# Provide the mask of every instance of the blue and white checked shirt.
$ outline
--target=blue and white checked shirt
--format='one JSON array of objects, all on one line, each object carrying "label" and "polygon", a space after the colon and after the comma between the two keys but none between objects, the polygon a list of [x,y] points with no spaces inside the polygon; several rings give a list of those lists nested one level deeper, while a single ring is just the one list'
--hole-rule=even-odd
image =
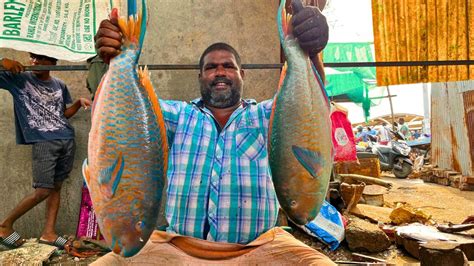
[{"label": "blue and white checked shirt", "polygon": [[253,100],[245,100],[244,105],[235,110],[223,129],[219,130],[211,112],[203,104],[199,98],[190,103],[159,100],[164,115],[168,138],[171,148],[169,161],[166,217],[169,223],[168,232],[214,241],[246,244],[273,227],[277,220],[278,204],[269,167],[267,148],[268,125],[272,104],[271,100],[258,104]]}]

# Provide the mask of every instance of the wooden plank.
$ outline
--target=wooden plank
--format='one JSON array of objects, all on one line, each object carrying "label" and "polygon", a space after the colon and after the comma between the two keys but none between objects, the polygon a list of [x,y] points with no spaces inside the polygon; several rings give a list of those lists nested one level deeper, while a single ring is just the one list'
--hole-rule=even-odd
[{"label": "wooden plank", "polygon": [[351,183],[349,184],[354,183],[354,181],[364,182],[366,184],[374,184],[382,186],[387,188],[389,189],[394,185],[390,182],[381,180],[381,179],[368,176],[361,175],[355,174],[339,174],[342,180],[342,182]]}]

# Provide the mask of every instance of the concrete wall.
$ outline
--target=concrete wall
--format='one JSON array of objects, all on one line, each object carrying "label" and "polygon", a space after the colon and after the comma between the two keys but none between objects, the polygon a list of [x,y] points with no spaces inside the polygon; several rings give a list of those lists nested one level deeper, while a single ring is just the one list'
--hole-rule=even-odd
[{"label": "concrete wall", "polygon": [[[147,64],[196,64],[202,51],[210,44],[221,41],[228,42],[240,52],[243,63],[279,63],[279,45],[275,20],[278,1],[232,0],[154,0],[149,2],[150,17],[147,35],[140,63]],[[4,90],[0,90],[0,191],[3,199],[0,203],[0,219],[4,218],[7,214],[27,193],[31,193],[31,146],[15,145],[13,106],[10,94]],[[62,193],[62,200],[57,225],[57,231],[62,234],[75,234],[80,203],[82,179],[80,167],[87,153],[87,140],[90,121],[90,112],[81,110],[70,120],[76,130],[77,149],[74,169],[69,179],[65,182]],[[189,100],[199,97],[197,71],[185,70],[187,71],[152,71],[152,79],[162,99],[169,99]],[[259,101],[273,97],[277,85],[279,74],[277,70],[247,70],[245,76],[244,98],[254,98]],[[14,227],[25,237],[39,237],[44,223],[44,202],[18,220]],[[88,97],[88,92],[85,87],[86,72],[55,72],[52,74],[67,82],[74,100],[80,97]],[[28,65],[28,57],[26,53],[0,48],[0,56],[16,59]],[[72,64],[61,60],[58,64]]]}]

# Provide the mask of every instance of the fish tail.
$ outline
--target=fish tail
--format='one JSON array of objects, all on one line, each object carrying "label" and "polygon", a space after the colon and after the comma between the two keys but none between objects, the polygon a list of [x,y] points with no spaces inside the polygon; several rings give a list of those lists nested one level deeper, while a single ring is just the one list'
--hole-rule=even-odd
[{"label": "fish tail", "polygon": [[279,32],[280,40],[283,44],[283,40],[291,33],[290,20],[291,22],[291,14],[288,14],[285,7],[286,0],[281,0],[281,1],[277,17],[278,28]]},{"label": "fish tail", "polygon": [[122,17],[118,19],[119,26],[121,30],[124,37],[124,43],[130,42],[137,45],[140,52],[142,47],[146,30],[147,18],[147,9],[146,0],[142,0],[142,12],[139,16],[137,13],[137,5],[136,0],[128,0],[128,18],[124,18]]},{"label": "fish tail", "polygon": [[137,14],[137,5],[136,0],[128,0],[127,3],[127,12],[128,16],[133,16]]},{"label": "fish tail", "polygon": [[122,32],[124,38],[124,42],[130,42],[138,45],[140,33],[140,28],[137,26],[139,22],[140,18],[139,18],[135,16],[130,16],[127,18],[120,17],[118,20],[119,26]]},{"label": "fish tail", "polygon": [[[138,68],[138,72],[140,83],[148,96],[155,114],[156,114],[157,120],[160,130],[160,134],[162,142],[163,147],[164,157],[167,158],[168,151],[168,147],[166,134],[164,118],[159,104],[158,97],[156,94],[150,79],[150,75],[147,67],[142,68]],[[166,174],[167,164],[167,160],[165,159],[164,162],[165,166],[164,171]]]}]

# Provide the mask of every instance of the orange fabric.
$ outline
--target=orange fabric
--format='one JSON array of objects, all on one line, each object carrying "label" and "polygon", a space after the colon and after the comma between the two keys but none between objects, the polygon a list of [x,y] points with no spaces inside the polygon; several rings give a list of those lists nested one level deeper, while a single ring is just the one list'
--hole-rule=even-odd
[{"label": "orange fabric", "polygon": [[[254,241],[246,245],[213,242],[209,241],[155,231],[150,239],[141,251],[136,255],[129,258],[125,258],[113,253],[109,253],[91,264],[96,266],[105,265],[337,265],[324,255],[308,246],[296,239],[290,234],[280,228],[275,228],[263,234]],[[197,256],[190,255],[188,248],[192,246],[193,252],[198,252]],[[206,256],[198,253],[208,253]],[[239,252],[243,254],[236,254]]]},{"label": "orange fabric", "polygon": [[161,231],[154,231],[149,240],[153,243],[169,243],[179,249],[191,256],[202,259],[217,260],[225,260],[239,256],[249,252],[253,250],[257,247],[272,241],[275,236],[274,230],[269,230],[250,243],[246,245],[230,243],[213,242],[181,235],[171,234]]},{"label": "orange fabric", "polygon": [[[472,60],[474,56],[474,31],[470,30],[474,24],[474,0],[468,0],[450,1],[446,0],[372,0],[372,15],[374,28],[374,43],[376,62],[391,61],[426,61],[449,60]],[[442,82],[474,79],[474,65],[454,65],[450,66],[438,66],[384,67],[377,68],[377,86],[404,84],[425,82]]]}]

